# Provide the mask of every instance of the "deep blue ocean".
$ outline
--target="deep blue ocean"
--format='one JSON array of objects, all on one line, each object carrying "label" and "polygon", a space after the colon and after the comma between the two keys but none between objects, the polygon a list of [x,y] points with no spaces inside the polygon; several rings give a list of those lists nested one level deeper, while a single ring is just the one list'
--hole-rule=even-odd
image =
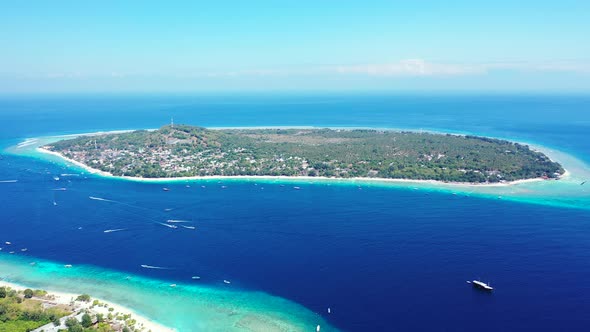
[{"label": "deep blue ocean", "polygon": [[[56,182],[53,176],[72,172],[63,166],[34,158],[4,155],[0,161],[0,180],[19,179],[17,183],[0,183],[0,243],[10,240],[29,250],[16,254],[71,264],[88,264],[161,280],[183,282],[198,274],[202,283],[222,287],[225,278],[237,289],[259,290],[294,301],[321,315],[337,328],[347,331],[588,331],[590,324],[590,218],[589,209],[569,209],[411,189],[319,183],[298,185],[302,190],[294,190],[292,184],[245,181],[209,181],[168,184],[169,192],[162,191],[163,184],[138,183],[88,176],[63,176]],[[24,96],[0,97],[0,147],[4,148],[30,137],[122,129],[157,128],[171,121],[209,127],[258,126],[300,126],[404,128],[478,134],[532,142],[558,149],[590,163],[590,96],[496,95],[290,95],[181,96],[165,95]],[[198,229],[172,230],[157,224],[168,219],[191,220]],[[491,295],[474,290],[465,281],[477,278],[491,282],[496,289]],[[168,268],[160,270],[140,268],[141,264]],[[89,196],[105,198],[111,202],[89,200]],[[126,229],[119,232],[103,233],[108,229]]]}]

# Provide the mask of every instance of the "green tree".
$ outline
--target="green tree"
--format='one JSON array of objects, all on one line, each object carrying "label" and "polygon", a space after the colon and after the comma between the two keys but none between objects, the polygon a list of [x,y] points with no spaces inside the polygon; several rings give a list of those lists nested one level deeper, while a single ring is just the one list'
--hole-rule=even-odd
[{"label": "green tree", "polygon": [[82,320],[81,323],[84,328],[88,328],[93,325],[92,319],[90,315],[87,313],[86,313],[82,316]]},{"label": "green tree", "polygon": [[79,325],[79,323],[76,318],[70,317],[65,322],[66,327],[70,328],[71,327],[77,325]]},{"label": "green tree", "polygon": [[32,298],[33,296],[33,290],[29,289],[25,289],[24,292],[24,297],[28,299]]},{"label": "green tree", "polygon": [[76,299],[76,301],[89,302],[91,298],[90,297],[88,294],[81,294],[83,295],[79,295]]},{"label": "green tree", "polygon": [[51,317],[50,318],[50,319],[56,327],[60,326],[61,324],[60,318],[56,315],[55,315]]},{"label": "green tree", "polygon": [[0,287],[0,298],[6,298],[7,294],[6,288],[4,287]]},{"label": "green tree", "polygon": [[84,332],[84,328],[80,325],[79,324],[68,328],[68,332]]}]

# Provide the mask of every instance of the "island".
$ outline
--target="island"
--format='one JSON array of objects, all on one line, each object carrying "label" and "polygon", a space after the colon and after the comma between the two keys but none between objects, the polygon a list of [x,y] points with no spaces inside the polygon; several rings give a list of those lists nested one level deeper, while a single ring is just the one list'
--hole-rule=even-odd
[{"label": "island", "polygon": [[533,150],[527,145],[499,139],[466,135],[367,129],[321,129],[317,128],[287,129],[271,128],[259,129],[214,129],[185,125],[168,125],[156,130],[142,130],[94,135],[86,135],[62,140],[46,145],[41,148],[93,169],[112,175],[139,178],[160,178],[234,176],[267,176],[430,180],[449,182],[485,184],[531,179],[558,179],[565,171],[562,166],[541,152]]}]

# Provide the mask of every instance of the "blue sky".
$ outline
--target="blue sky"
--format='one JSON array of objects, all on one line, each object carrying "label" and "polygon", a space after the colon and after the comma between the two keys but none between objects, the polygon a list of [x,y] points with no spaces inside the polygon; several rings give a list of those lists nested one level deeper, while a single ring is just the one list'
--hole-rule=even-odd
[{"label": "blue sky", "polygon": [[590,91],[590,1],[418,1],[349,1],[315,0],[185,1],[154,2],[144,1],[56,1],[2,2],[0,13],[0,93],[45,92],[174,91],[178,92],[240,90],[328,90],[443,91],[452,90],[499,91]]}]

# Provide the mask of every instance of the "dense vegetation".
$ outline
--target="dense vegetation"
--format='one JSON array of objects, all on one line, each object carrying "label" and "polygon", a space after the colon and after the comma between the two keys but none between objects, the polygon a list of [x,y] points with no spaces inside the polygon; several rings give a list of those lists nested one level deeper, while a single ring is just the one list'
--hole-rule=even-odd
[{"label": "dense vegetation", "polygon": [[[28,332],[47,324],[51,323],[61,331],[74,332],[122,332],[143,331],[143,327],[136,327],[136,321],[128,314],[117,313],[113,309],[95,299],[91,304],[91,296],[84,294],[79,296],[69,305],[58,304],[54,303],[53,298],[44,291],[27,289],[20,292],[7,287],[0,287],[0,332]],[[86,307],[72,305],[75,303],[87,303]],[[105,313],[97,312],[96,308],[102,308]],[[69,315],[63,324],[59,320]],[[81,315],[79,319],[75,319],[76,315]]]},{"label": "dense vegetation", "polygon": [[0,287],[0,332],[26,332],[49,323],[59,321],[60,318],[71,313],[62,308],[56,307],[44,308],[42,302],[31,298],[34,296],[44,296],[46,292],[40,291],[35,291],[28,289],[21,293],[17,292],[16,290]]},{"label": "dense vegetation", "polygon": [[562,167],[542,153],[531,150],[528,146],[503,140],[480,137],[425,133],[372,130],[292,129],[242,129],[212,130],[193,126],[180,125],[172,127],[167,126],[155,131],[142,131],[94,136],[83,136],[54,143],[47,148],[97,169],[108,172],[114,175],[151,178],[156,177],[203,176],[220,175],[244,175],[353,177],[392,178],[484,183],[544,177],[555,178],[564,172]]}]

